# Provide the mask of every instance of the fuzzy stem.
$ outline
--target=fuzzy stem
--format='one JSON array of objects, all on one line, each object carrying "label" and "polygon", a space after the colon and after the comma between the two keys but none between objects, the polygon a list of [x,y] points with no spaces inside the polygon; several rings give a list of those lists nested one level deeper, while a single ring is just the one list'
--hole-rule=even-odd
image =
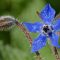
[{"label": "fuzzy stem", "polygon": [[29,42],[31,46],[32,44],[32,39],[28,31],[24,26],[24,25],[20,23],[17,21],[16,22],[17,26],[22,30],[27,38],[28,40],[29,38]]},{"label": "fuzzy stem", "polygon": [[52,50],[56,58],[56,60],[60,60],[60,57],[58,51],[56,47],[52,47]]},{"label": "fuzzy stem", "polygon": [[42,59],[39,52],[38,51],[34,52],[36,53],[36,60],[42,60]]},{"label": "fuzzy stem", "polygon": [[[23,31],[28,40],[29,40],[30,46],[32,45],[32,37],[30,35],[29,31],[25,28],[23,24],[22,24],[17,21],[16,20],[16,25]],[[37,50],[37,52],[35,52],[37,57],[37,60],[41,60],[40,54]]]}]

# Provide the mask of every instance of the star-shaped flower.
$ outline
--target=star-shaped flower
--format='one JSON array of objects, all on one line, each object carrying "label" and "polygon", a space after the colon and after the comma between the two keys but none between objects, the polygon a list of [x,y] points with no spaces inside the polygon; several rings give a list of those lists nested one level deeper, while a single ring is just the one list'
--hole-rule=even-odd
[{"label": "star-shaped flower", "polygon": [[[49,5],[51,4],[47,4],[42,10],[39,14],[40,18],[42,19],[43,23],[38,22],[32,23],[23,22],[23,23],[30,32],[38,33],[37,32],[39,33],[39,36],[33,40],[32,45],[32,52],[35,52],[42,48],[46,45],[47,38],[50,38],[51,42],[51,44],[52,46],[60,48],[60,45],[58,43],[59,37],[56,33],[60,28],[59,24],[60,26],[60,19],[55,20],[55,23],[54,20],[55,14],[55,10]],[[54,24],[52,23],[53,21],[54,23]]]}]

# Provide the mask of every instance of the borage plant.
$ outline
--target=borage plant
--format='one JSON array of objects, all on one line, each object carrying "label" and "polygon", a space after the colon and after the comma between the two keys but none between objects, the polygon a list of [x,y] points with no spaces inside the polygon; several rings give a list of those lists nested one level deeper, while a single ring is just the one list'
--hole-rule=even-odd
[{"label": "borage plant", "polygon": [[[55,17],[55,10],[50,6],[50,4],[47,4],[40,13],[38,12],[38,14],[41,18],[44,21],[42,23],[36,22],[35,23],[27,23],[27,22],[25,22],[22,24],[18,22],[18,20],[13,17],[10,16],[2,16],[0,17],[0,31],[3,31],[8,29],[16,24],[25,33],[25,36],[29,39],[30,44],[32,44],[32,52],[35,52],[36,53],[36,55],[40,55],[38,51],[39,49],[43,48],[46,45],[46,40],[47,38],[50,38],[51,44],[52,46],[54,46],[54,54],[55,54],[57,60],[60,60],[59,55],[58,55],[58,52],[56,48],[56,46],[57,48],[60,48],[60,45],[58,43],[59,36],[56,34],[57,31],[59,31],[60,27],[59,27],[59,24],[60,24],[60,18],[55,21],[54,21],[54,17]],[[29,31],[31,32],[34,32],[34,33],[39,33],[39,36],[37,38],[33,40],[33,42],[32,42],[32,39],[31,36],[30,36]],[[26,26],[26,28],[24,26]],[[26,29],[26,28],[28,28]],[[27,30],[27,29],[29,29]],[[28,31],[28,30],[30,30]],[[54,22],[54,23],[53,23]],[[40,60],[40,59],[39,60]]]},{"label": "borage plant", "polygon": [[[29,32],[39,33],[38,37],[33,40],[32,45],[32,52],[35,52],[41,49],[45,46],[46,46],[46,44],[47,38],[49,38],[51,42],[51,46],[54,46],[52,47],[57,48],[55,47],[60,48],[60,45],[58,44],[59,36],[56,34],[57,30],[58,32],[60,28],[59,24],[60,26],[60,18],[59,18],[55,21],[54,22],[55,14],[55,10],[49,5],[51,4],[47,4],[42,10],[40,13],[38,13],[39,16],[42,20],[41,24],[40,22],[31,23],[25,22],[23,22],[24,26],[28,29]],[[57,56],[56,58],[58,59]],[[56,49],[56,50],[57,50],[58,49]],[[55,52],[56,52],[56,51],[55,50]],[[57,53],[57,55],[58,55],[58,54]]]}]

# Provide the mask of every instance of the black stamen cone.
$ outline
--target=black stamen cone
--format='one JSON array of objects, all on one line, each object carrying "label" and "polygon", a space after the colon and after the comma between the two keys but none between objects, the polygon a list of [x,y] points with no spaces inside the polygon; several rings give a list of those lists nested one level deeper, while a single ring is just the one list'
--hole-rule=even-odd
[{"label": "black stamen cone", "polygon": [[43,30],[45,30],[43,31],[47,33],[49,29],[48,26],[44,26]]}]

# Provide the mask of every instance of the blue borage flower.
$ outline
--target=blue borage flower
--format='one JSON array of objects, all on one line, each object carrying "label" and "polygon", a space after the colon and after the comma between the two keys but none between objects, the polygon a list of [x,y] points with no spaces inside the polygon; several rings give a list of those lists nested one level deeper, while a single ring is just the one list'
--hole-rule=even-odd
[{"label": "blue borage flower", "polygon": [[60,28],[59,24],[60,26],[60,19],[57,19],[53,25],[52,22],[55,16],[55,10],[49,5],[51,4],[47,4],[39,14],[40,17],[43,21],[43,23],[38,22],[32,23],[23,22],[23,23],[30,32],[34,32],[35,33],[39,32],[39,36],[33,40],[32,45],[32,52],[35,52],[42,48],[46,45],[46,41],[48,37],[49,39],[50,37],[51,43],[52,46],[60,48],[60,45],[58,43],[59,37],[56,33]]}]

